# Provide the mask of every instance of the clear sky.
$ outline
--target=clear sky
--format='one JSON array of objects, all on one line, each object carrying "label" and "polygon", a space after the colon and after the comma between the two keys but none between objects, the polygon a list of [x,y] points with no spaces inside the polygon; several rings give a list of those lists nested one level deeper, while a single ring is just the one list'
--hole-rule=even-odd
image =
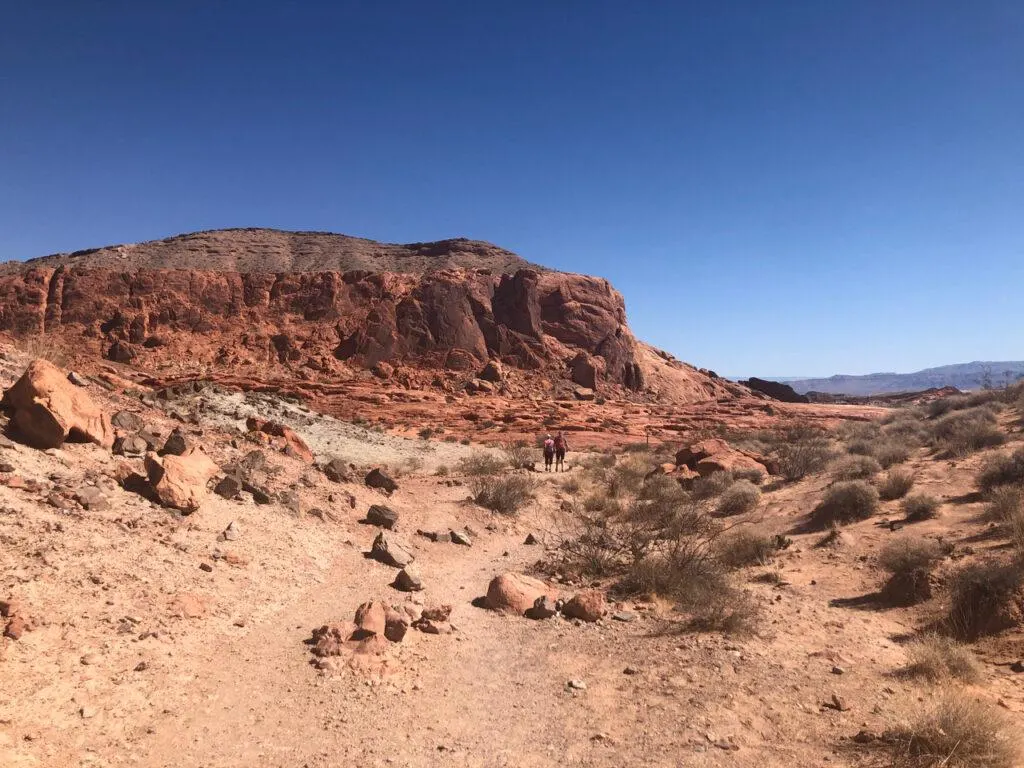
[{"label": "clear sky", "polygon": [[732,375],[812,375],[900,370],[978,359],[1024,359],[1024,4],[1016,2],[762,0],[701,2],[570,0],[479,2],[192,0],[107,0],[0,2],[0,260],[230,226],[328,230],[402,243],[459,235],[488,240],[555,268],[606,276],[623,292],[636,334],[688,361]]}]

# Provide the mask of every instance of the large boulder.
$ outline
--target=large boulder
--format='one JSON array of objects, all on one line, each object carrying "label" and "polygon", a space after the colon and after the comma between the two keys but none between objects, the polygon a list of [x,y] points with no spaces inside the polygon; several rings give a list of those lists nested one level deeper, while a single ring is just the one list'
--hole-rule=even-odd
[{"label": "large boulder", "polygon": [[685,466],[695,470],[697,462],[703,459],[718,454],[728,453],[733,450],[726,441],[718,438],[710,438],[680,449],[676,455],[676,466]]},{"label": "large boulder", "polygon": [[207,484],[219,471],[217,466],[201,449],[197,448],[182,456],[170,455],[160,457],[152,453],[146,455],[145,464],[149,482],[159,502],[164,506],[177,509],[187,514],[197,511],[208,494]]},{"label": "large boulder", "polygon": [[755,377],[751,377],[750,379],[738,382],[753,390],[765,394],[774,399],[782,402],[793,403],[809,403],[810,399],[806,395],[802,395],[798,393],[789,385],[779,382],[765,380]]},{"label": "large boulder", "polygon": [[696,471],[702,476],[724,471],[733,472],[756,470],[764,475],[768,474],[767,468],[762,464],[744,454],[737,451],[730,451],[717,454],[701,459],[696,465]]},{"label": "large boulder", "polygon": [[46,360],[38,359],[31,363],[18,381],[6,391],[0,404],[12,412],[12,423],[25,442],[40,449],[60,447],[66,440],[81,440],[93,442],[109,449],[112,445],[115,435],[109,416],[94,402],[87,392],[71,383],[60,369]]},{"label": "large boulder", "polygon": [[495,577],[489,584],[485,601],[486,608],[507,614],[523,615],[534,606],[538,599],[547,596],[553,601],[557,599],[557,591],[538,579],[515,572],[508,572]]}]

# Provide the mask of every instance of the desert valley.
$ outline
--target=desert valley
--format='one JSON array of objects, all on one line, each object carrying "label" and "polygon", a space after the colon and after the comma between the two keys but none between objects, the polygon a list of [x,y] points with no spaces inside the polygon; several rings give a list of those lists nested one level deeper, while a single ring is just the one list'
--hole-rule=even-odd
[{"label": "desert valley", "polygon": [[[468,240],[392,245],[332,234],[238,228],[0,264],[0,692],[0,762],[5,766],[858,766],[1011,768],[1023,764],[1018,742],[1024,711],[1024,387],[964,392],[947,388],[851,403],[807,402],[786,386],[730,381],[638,340],[628,326],[625,300],[607,280],[544,268],[490,243]],[[540,447],[546,435],[562,434],[568,444],[565,471],[547,472]]]}]

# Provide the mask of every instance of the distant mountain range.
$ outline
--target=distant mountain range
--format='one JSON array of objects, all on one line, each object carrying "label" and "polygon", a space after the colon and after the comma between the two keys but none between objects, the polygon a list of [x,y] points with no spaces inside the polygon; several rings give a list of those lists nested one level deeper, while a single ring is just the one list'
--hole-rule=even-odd
[{"label": "distant mountain range", "polygon": [[836,375],[825,378],[813,378],[793,379],[775,377],[771,380],[789,384],[797,393],[818,392],[862,396],[889,393],[916,391],[947,386],[952,386],[962,390],[980,389],[988,386],[1001,388],[1024,377],[1024,361],[977,361],[925,369],[911,373],[876,373],[864,375]]}]

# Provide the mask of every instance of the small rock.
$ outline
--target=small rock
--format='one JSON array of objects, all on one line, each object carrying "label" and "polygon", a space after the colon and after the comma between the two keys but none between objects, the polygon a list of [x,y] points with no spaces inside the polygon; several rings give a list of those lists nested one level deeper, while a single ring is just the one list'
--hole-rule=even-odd
[{"label": "small rock", "polygon": [[536,545],[540,543],[533,533],[529,533],[526,537],[524,541],[524,545]]},{"label": "small rock", "polygon": [[4,461],[0,463],[0,473],[12,473],[16,471],[16,467],[9,462]]},{"label": "small rock", "polygon": [[868,730],[860,730],[853,738],[854,743],[862,744],[871,743],[878,740],[878,736],[874,733]]},{"label": "small rock", "polygon": [[75,499],[85,509],[94,511],[107,509],[109,506],[109,501],[105,495],[96,487],[87,486],[78,491],[75,495]]},{"label": "small rock", "polygon": [[80,663],[83,665],[95,665],[99,659],[96,653],[87,653],[80,658]]},{"label": "small rock", "polygon": [[845,673],[845,669],[839,666],[832,666],[831,673],[835,675],[841,675]]},{"label": "small rock", "polygon": [[226,499],[235,499],[243,489],[243,482],[237,475],[227,475],[218,482],[214,489],[214,493]]},{"label": "small rock", "polygon": [[621,622],[631,622],[637,619],[637,614],[630,611],[617,611],[612,615],[612,619]]},{"label": "small rock", "polygon": [[208,572],[213,572],[213,567],[211,564],[203,562],[199,567],[201,571]]},{"label": "small rock", "polygon": [[466,532],[457,530],[451,530],[449,535],[453,543],[465,546],[471,546],[472,542],[469,536]]},{"label": "small rock", "polygon": [[566,684],[566,689],[571,690],[582,691],[588,689],[585,681],[577,679],[571,679]]},{"label": "small rock", "polygon": [[392,537],[388,537],[382,530],[374,540],[371,549],[371,556],[384,564],[399,568],[403,568],[410,564],[415,558],[411,551]]},{"label": "small rock", "polygon": [[68,380],[73,384],[80,387],[84,387],[88,385],[88,381],[81,375],[74,371],[70,371],[67,376]]},{"label": "small rock", "polygon": [[640,673],[640,670],[637,668],[632,666],[628,666],[623,669],[623,674],[630,675],[636,675]]},{"label": "small rock", "polygon": [[558,611],[556,601],[547,595],[542,595],[536,599],[533,605],[525,613],[526,617],[537,620],[541,620],[550,618],[556,615]]},{"label": "small rock", "polygon": [[235,521],[231,521],[222,534],[225,541],[234,541],[238,539],[240,535],[239,527]]},{"label": "small rock", "polygon": [[352,482],[350,466],[340,458],[333,458],[328,463],[323,466],[323,471],[326,477],[333,482],[338,483]]},{"label": "small rock", "polygon": [[140,431],[144,426],[143,420],[138,414],[124,410],[120,410],[111,417],[111,422],[114,427],[128,432],[133,433]]},{"label": "small rock", "polygon": [[372,505],[369,509],[366,516],[366,521],[370,524],[382,527],[390,530],[394,528],[398,521],[399,517],[397,512],[389,507],[382,505]]},{"label": "small rock", "polygon": [[1024,660],[1020,660],[1011,664],[1009,668],[1012,672],[1017,673],[1024,673]]},{"label": "small rock", "polygon": [[150,667],[146,661],[141,661],[134,667],[134,671],[139,672],[147,670]]},{"label": "small rock", "polygon": [[93,718],[97,714],[97,710],[93,707],[89,706],[84,706],[79,709],[80,715],[84,719],[88,719]]},{"label": "small rock", "polygon": [[173,455],[182,456],[189,452],[191,445],[190,439],[179,429],[175,428],[168,437],[160,453],[163,455]]},{"label": "small rock", "polygon": [[433,531],[417,530],[417,534],[426,538],[434,542],[446,542],[450,541],[450,533],[446,531]]},{"label": "small rock", "polygon": [[849,711],[850,707],[847,701],[842,697],[837,694],[832,694],[830,701],[826,705],[826,706],[841,712]]},{"label": "small rock", "polygon": [[585,590],[572,597],[565,605],[562,610],[564,617],[573,618],[588,622],[595,622],[602,618],[606,612],[605,598],[604,593],[599,590]]},{"label": "small rock", "polygon": [[388,475],[378,468],[375,468],[366,475],[364,482],[368,487],[375,488],[382,490],[389,494],[395,492],[398,488],[397,483]]},{"label": "small rock", "polygon": [[419,591],[423,589],[422,579],[419,570],[413,565],[408,565],[398,572],[393,585],[399,590],[408,592]]},{"label": "small rock", "polygon": [[27,622],[22,616],[15,616],[9,620],[5,629],[4,636],[14,640],[19,640],[24,633],[29,629]]},{"label": "small rock", "polygon": [[128,436],[122,436],[115,439],[112,450],[115,455],[134,456],[143,456],[150,448],[146,440],[138,435],[130,435]]}]

